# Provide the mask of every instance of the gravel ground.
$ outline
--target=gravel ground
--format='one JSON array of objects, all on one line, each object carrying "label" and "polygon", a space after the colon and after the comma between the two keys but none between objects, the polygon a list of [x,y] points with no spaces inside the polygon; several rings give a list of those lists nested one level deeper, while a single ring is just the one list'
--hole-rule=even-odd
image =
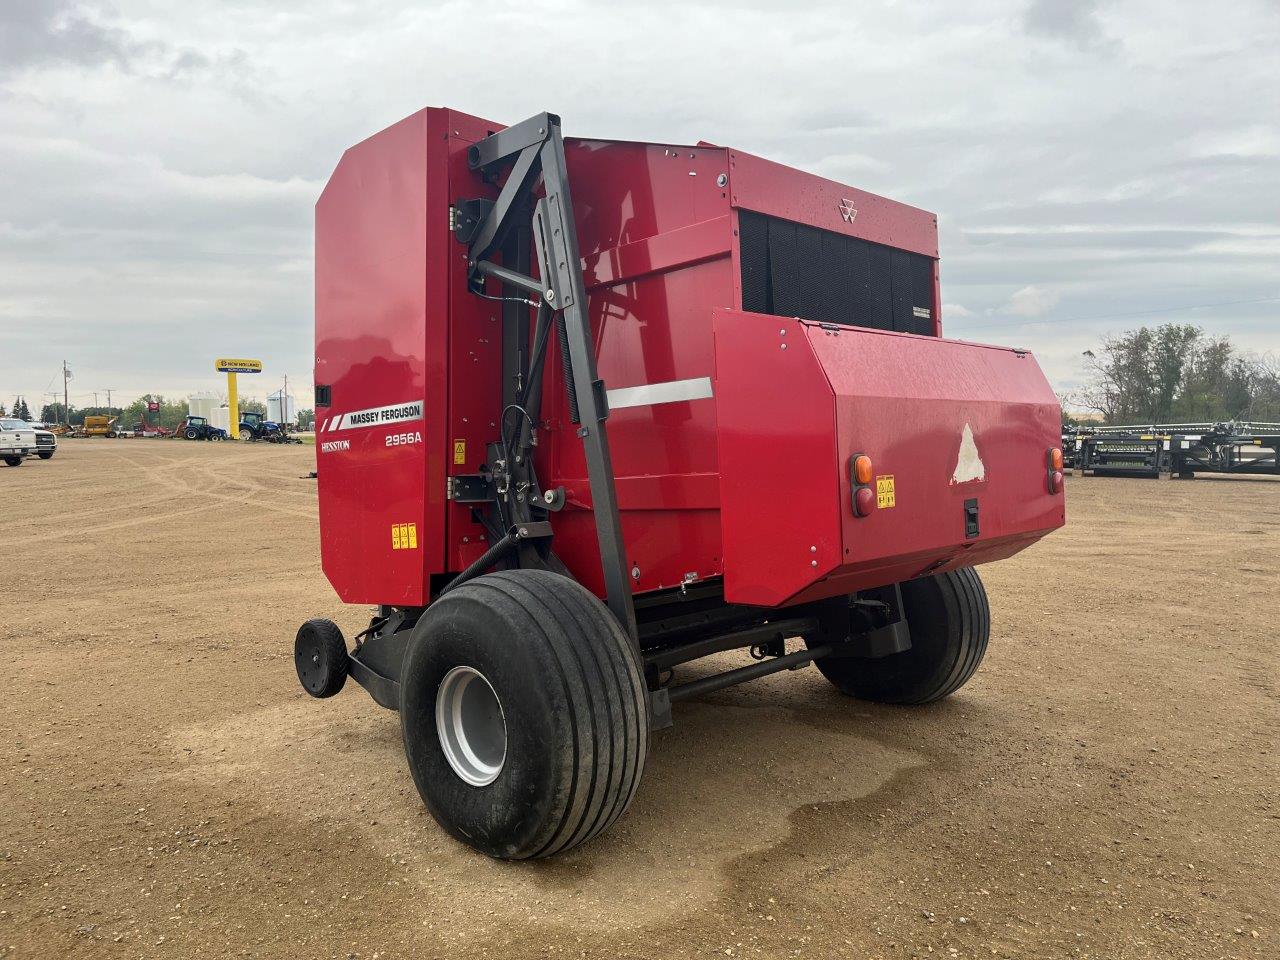
[{"label": "gravel ground", "polygon": [[1237,478],[1169,482],[1079,478],[1069,480],[1069,526],[1013,560],[982,568],[995,620],[991,647],[979,675],[951,700],[923,709],[886,708],[840,698],[812,668],[729,689],[677,708],[675,728],[655,734],[644,783],[630,812],[609,834],[551,863],[491,863],[446,838],[422,807],[405,768],[397,720],[354,686],[323,703],[302,694],[292,669],[292,633],[307,616],[331,616],[351,633],[368,612],[339,605],[319,569],[311,449],[149,440],[68,440],[53,460],[0,469],[2,568],[0,631],[10,679],[0,707],[6,745],[0,760],[0,956],[27,957],[779,957],[1273,958],[1280,955],[1280,666],[1280,482]]}]

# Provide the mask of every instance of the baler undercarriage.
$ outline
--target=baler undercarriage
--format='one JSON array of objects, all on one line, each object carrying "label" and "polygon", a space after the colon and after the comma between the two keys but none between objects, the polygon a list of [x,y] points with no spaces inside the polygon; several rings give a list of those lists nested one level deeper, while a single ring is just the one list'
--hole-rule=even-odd
[{"label": "baler undercarriage", "polygon": [[[1013,554],[1061,522],[1061,465],[1052,395],[1027,354],[941,340],[936,319],[936,228],[925,213],[861,194],[871,225],[855,227],[855,201],[839,196],[840,236],[763,216],[779,204],[751,178],[774,173],[729,150],[576,142],[571,163],[556,115],[544,113],[497,132],[451,111],[427,111],[418,125],[386,131],[388,155],[373,137],[350,162],[358,170],[317,207],[317,405],[343,411],[320,419],[321,514],[326,573],[348,602],[377,599],[377,614],[351,650],[330,620],[307,621],[294,643],[299,679],[313,697],[333,696],[350,674],[380,705],[399,711],[410,768],[425,803],[450,834],[495,857],[550,856],[598,834],[626,810],[642,774],[650,730],[671,725],[671,705],[738,683],[813,664],[844,694],[885,703],[927,703],[952,693],[977,670],[990,632],[986,597],[972,564]],[[367,215],[351,197],[427,174],[425,253],[415,221],[399,234],[429,274],[421,316],[427,402],[402,402],[376,338],[350,339],[352,309],[391,344],[404,334],[404,301],[421,295],[411,282],[384,293],[386,265],[405,259],[396,249],[364,262],[348,258],[353,233],[385,247],[385,218],[403,216],[396,195]],[[833,263],[870,278],[842,299],[798,302],[793,249],[830,250]],[[597,364],[608,364],[625,385],[641,367],[651,382],[619,390],[625,475],[618,477],[610,441],[610,398]],[[386,423],[387,434],[380,477],[397,484],[394,464],[413,462],[417,472],[384,494],[347,454],[378,450],[378,433],[344,433]],[[677,667],[733,649],[750,651],[753,663],[676,683]],[[957,454],[902,443],[892,418],[954,439]],[[779,208],[801,219],[813,194],[848,189],[816,179]],[[797,471],[768,448],[773,436],[811,460]],[[448,240],[440,244],[429,216],[447,189]],[[408,179],[382,166],[426,145]],[[590,196],[576,209],[569,185],[575,163]],[[606,325],[631,339],[633,353],[605,344]],[[404,364],[401,389],[422,389],[416,366]],[[688,201],[662,213],[663,190]],[[369,558],[385,555],[382,574],[370,577]],[[954,383],[955,369],[966,369],[978,385]],[[585,258],[579,244],[584,221],[592,237]],[[422,443],[426,459],[397,460]]]}]

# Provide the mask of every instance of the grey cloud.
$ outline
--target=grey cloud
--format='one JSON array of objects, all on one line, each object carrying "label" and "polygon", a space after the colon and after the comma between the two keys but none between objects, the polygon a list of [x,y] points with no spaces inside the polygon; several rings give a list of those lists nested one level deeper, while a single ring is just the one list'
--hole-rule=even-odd
[{"label": "grey cloud", "polygon": [[[91,14],[70,3],[42,6],[19,31],[38,50],[0,80],[0,251],[0,394],[39,390],[66,352],[87,387],[97,364],[115,389],[182,391],[219,387],[207,358],[218,351],[260,353],[270,369],[304,382],[310,367],[312,208],[342,149],[427,104],[450,106],[503,123],[547,108],[562,113],[569,135],[678,142],[701,138],[750,151],[931,210],[940,215],[944,300],[970,312],[944,311],[948,333],[1032,347],[1056,382],[1078,377],[1077,357],[1103,332],[1139,322],[1184,318],[1258,349],[1280,347],[1273,304],[1152,315],[1140,311],[1275,296],[1277,214],[1267,200],[1280,194],[1280,125],[1257,104],[1273,83],[1280,24],[1259,6],[1208,11],[1192,0],[1125,0],[1075,9],[1024,1],[832,4],[803,18],[774,4],[589,4],[582,0],[494,0],[486,10],[499,30],[527,38],[483,71],[457,37],[475,23],[473,4],[388,2],[372,17],[366,5],[330,0],[173,5],[171,0],[116,0],[117,10]],[[75,15],[107,32],[96,62],[47,52],[60,23]],[[1028,286],[1058,298],[1041,317],[1018,316]],[[566,55],[548,59],[537,51],[550,40]]]},{"label": "grey cloud", "polygon": [[73,0],[19,0],[0,5],[0,71],[18,69],[48,63],[67,63],[85,66],[95,66],[110,63],[125,67],[134,59],[147,51],[148,45],[136,40],[125,30],[98,22]]},{"label": "grey cloud", "polygon": [[1061,41],[1082,50],[1113,53],[1120,48],[1119,42],[1106,36],[1098,17],[1097,0],[1030,0],[1023,16],[1023,26],[1029,34]]}]

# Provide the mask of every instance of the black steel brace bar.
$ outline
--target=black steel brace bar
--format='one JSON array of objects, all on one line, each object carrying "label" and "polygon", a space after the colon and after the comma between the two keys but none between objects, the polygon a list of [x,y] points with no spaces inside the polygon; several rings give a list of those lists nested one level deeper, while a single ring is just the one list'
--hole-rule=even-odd
[{"label": "black steel brace bar", "polygon": [[[480,291],[488,275],[512,287],[540,294],[548,308],[558,312],[568,356],[567,372],[581,425],[577,432],[583,443],[608,606],[639,652],[639,641],[606,424],[608,413],[603,382],[598,378],[594,345],[587,309],[586,295],[559,117],[545,112],[476,143],[469,150],[469,166],[492,174],[514,155],[515,161],[497,199],[469,243],[469,278],[473,289]],[[538,256],[539,280],[525,275],[520,265],[497,265],[488,259],[510,231],[520,210],[527,215],[539,172],[543,190],[533,209],[533,237]]]}]

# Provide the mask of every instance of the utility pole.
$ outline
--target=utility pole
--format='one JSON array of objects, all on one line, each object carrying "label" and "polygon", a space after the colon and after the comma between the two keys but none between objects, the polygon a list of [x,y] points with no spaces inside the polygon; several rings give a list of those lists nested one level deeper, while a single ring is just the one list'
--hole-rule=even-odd
[{"label": "utility pole", "polygon": [[64,424],[69,430],[69,405],[68,382],[71,376],[67,363],[64,359],[63,364],[64,390]]},{"label": "utility pole", "polygon": [[99,407],[98,396],[98,391],[93,391],[94,399],[94,407],[97,408]]},{"label": "utility pole", "polygon": [[108,413],[110,413],[111,407],[111,397],[112,389],[108,388],[105,391],[107,398],[107,405]]}]

